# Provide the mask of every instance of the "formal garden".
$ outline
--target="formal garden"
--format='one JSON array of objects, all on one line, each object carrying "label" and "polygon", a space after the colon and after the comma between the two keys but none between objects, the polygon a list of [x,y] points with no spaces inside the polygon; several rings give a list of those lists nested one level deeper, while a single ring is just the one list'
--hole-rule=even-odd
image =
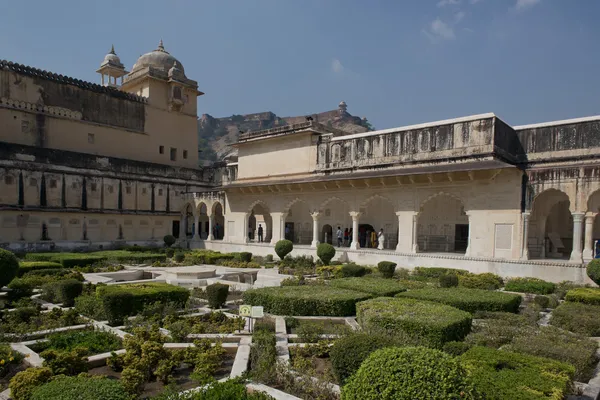
[{"label": "formal garden", "polygon": [[[374,266],[335,262],[335,248],[323,243],[314,256],[290,256],[294,246],[286,240],[276,244],[273,257],[257,257],[249,253],[223,253],[207,250],[173,249],[166,238],[165,248],[129,248],[88,253],[44,253],[14,254],[0,249],[0,371],[0,395],[16,400],[67,399],[301,399],[524,399],[596,398],[600,389],[598,342],[600,335],[600,288],[565,282],[553,283],[533,278],[504,278],[490,273],[476,274],[457,269],[422,267],[407,270],[387,261]],[[223,280],[200,287],[182,287],[157,279],[103,283],[90,279],[96,274],[125,272],[137,264],[152,269],[202,265],[259,270],[276,268],[281,276],[280,286],[236,288],[234,284]],[[262,306],[266,315],[252,322],[240,316],[239,304]],[[600,261],[588,264],[588,277],[600,283]]]}]

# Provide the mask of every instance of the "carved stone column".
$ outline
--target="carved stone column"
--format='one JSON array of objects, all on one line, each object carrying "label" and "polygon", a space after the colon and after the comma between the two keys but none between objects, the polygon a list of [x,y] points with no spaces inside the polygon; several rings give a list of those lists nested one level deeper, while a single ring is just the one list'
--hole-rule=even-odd
[{"label": "carved stone column", "polygon": [[311,214],[313,221],[313,236],[312,240],[311,245],[312,248],[316,248],[319,244],[319,239],[318,241],[319,233],[319,223],[318,225],[320,213],[318,212],[313,212]]},{"label": "carved stone column", "polygon": [[412,225],[412,253],[417,253],[419,249],[418,248],[418,244],[417,240],[418,236],[418,213],[413,214]]},{"label": "carved stone column", "polygon": [[283,212],[279,212],[277,213],[271,213],[272,221],[272,233],[271,244],[274,245],[278,242],[277,241],[285,239],[285,220],[288,214]]},{"label": "carved stone column", "polygon": [[214,218],[212,214],[210,215],[208,215],[208,220],[209,224],[208,228],[207,239],[209,241],[211,241],[215,239],[213,233],[213,224]]},{"label": "carved stone column", "polygon": [[194,221],[193,234],[192,236],[193,240],[199,240],[199,238],[198,231],[200,230],[199,225],[199,216],[197,215],[195,216],[194,217]]},{"label": "carved stone column", "polygon": [[468,231],[467,244],[467,248],[465,252],[465,257],[469,257],[471,253],[472,232],[472,216],[469,212],[465,212],[468,218]]},{"label": "carved stone column", "polygon": [[352,236],[352,241],[350,245],[350,248],[356,250],[360,248],[358,233],[359,225],[359,221],[361,213],[360,212],[352,211],[350,215],[352,219],[352,227],[353,231]]},{"label": "carved stone column", "polygon": [[401,250],[401,240],[400,242],[401,234],[401,228],[402,224],[401,221],[403,213],[401,212],[396,212],[396,214],[398,218],[398,242],[396,248],[396,252],[400,252]]},{"label": "carved stone column", "polygon": [[529,230],[530,212],[522,212],[522,234],[521,257],[522,260],[528,260],[529,258],[528,244]]},{"label": "carved stone column", "polygon": [[570,259],[571,262],[576,262],[580,263],[583,262],[582,255],[582,236],[584,213],[579,212],[575,213],[572,213],[573,221],[573,248]]},{"label": "carved stone column", "polygon": [[583,254],[583,260],[590,260],[594,258],[593,231],[594,222],[596,217],[597,213],[588,212],[585,216],[585,238]]}]

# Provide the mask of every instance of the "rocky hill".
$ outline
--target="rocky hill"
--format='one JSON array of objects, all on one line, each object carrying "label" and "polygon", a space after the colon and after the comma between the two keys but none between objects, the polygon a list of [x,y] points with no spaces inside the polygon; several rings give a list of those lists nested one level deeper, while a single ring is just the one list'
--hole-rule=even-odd
[{"label": "rocky hill", "polygon": [[[207,114],[203,114],[199,121],[198,127],[200,158],[206,162],[222,160],[226,157],[236,155],[236,150],[228,146],[236,142],[240,131],[246,132],[266,129],[303,122],[306,120],[307,115],[292,117],[280,117],[271,112],[263,112],[254,114],[240,115],[222,118],[215,118]],[[341,102],[337,109],[310,115],[314,121],[352,133],[359,133],[374,130],[366,118],[360,118],[347,113],[347,106],[345,102]]]}]

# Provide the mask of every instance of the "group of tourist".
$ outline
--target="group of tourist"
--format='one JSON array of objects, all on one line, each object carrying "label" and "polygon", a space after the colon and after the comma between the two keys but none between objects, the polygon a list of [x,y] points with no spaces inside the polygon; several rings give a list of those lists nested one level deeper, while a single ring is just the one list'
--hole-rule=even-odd
[{"label": "group of tourist", "polygon": [[[385,238],[384,232],[382,227],[378,233],[374,230],[366,230],[363,232],[359,231],[359,243],[361,248],[377,248],[381,250],[384,248]],[[338,247],[349,247],[352,242],[353,229],[351,227],[350,229],[346,228],[342,232],[341,227],[338,226],[336,234]]]}]

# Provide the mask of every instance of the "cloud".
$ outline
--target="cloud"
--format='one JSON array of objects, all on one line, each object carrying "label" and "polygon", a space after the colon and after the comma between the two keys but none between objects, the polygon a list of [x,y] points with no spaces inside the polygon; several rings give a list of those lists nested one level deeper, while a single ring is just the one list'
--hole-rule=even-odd
[{"label": "cloud", "polygon": [[332,60],[331,67],[332,72],[336,73],[334,74],[339,74],[343,73],[345,69],[343,65],[340,60],[336,58]]},{"label": "cloud", "polygon": [[437,4],[438,7],[443,7],[449,5],[457,5],[461,3],[461,0],[440,0]]},{"label": "cloud", "polygon": [[454,19],[455,23],[459,23],[463,20],[466,15],[467,14],[463,11],[460,11],[455,14]]},{"label": "cloud", "polygon": [[529,8],[530,8],[541,2],[541,0],[517,0],[517,2],[515,8],[518,10],[523,10]]},{"label": "cloud", "polygon": [[473,5],[478,3],[482,1],[483,0],[470,0],[470,4],[471,4]]},{"label": "cloud", "polygon": [[441,40],[451,40],[455,39],[455,35],[454,30],[451,26],[446,23],[439,18],[438,18],[432,22],[428,28],[423,30],[423,31],[433,42],[437,42]]}]

